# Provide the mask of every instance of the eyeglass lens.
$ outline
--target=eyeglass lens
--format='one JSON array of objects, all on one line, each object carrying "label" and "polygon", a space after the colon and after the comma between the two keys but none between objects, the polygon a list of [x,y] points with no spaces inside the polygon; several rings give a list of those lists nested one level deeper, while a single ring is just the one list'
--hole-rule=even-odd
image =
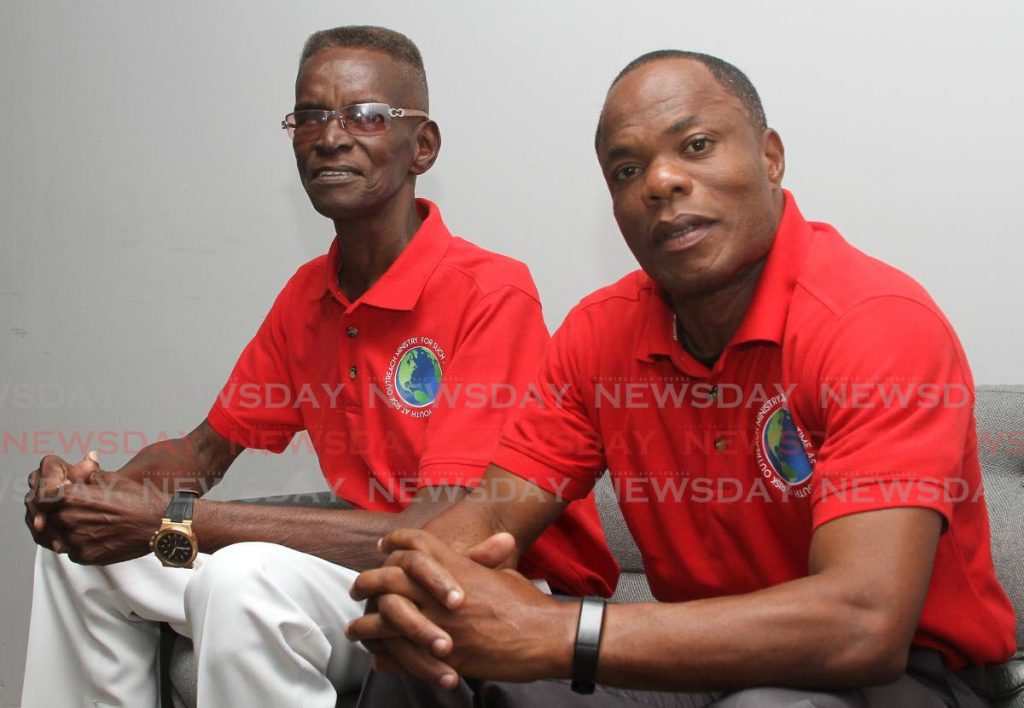
[{"label": "eyeglass lens", "polygon": [[289,136],[296,141],[305,141],[319,138],[330,119],[340,119],[342,129],[352,134],[373,134],[385,132],[390,124],[389,107],[384,103],[369,103],[346,106],[338,111],[310,110],[297,111],[286,118]]}]

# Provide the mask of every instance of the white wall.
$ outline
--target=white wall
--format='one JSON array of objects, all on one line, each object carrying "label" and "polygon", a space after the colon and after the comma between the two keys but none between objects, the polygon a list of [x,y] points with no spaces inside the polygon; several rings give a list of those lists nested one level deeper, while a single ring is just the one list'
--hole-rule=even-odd
[{"label": "white wall", "polygon": [[[290,107],[297,56],[306,34],[323,27],[356,23],[382,24],[408,33],[422,48],[431,84],[433,112],[445,135],[442,155],[419,192],[440,202],[452,230],[526,261],[534,271],[552,327],[583,294],[634,268],[616,230],[591,146],[595,118],[610,79],[628,60],[650,49],[673,47],[716,53],[744,68],[761,92],[771,124],[782,133],[788,152],[787,182],[808,218],[833,222],[855,244],[909,272],[928,287],[959,331],[980,383],[1020,383],[1024,330],[1020,325],[1021,189],[1024,54],[1019,45],[1024,9],[1012,2],[646,2],[347,2],[63,2],[6,3],[0,27],[3,112],[0,223],[4,247],[0,270],[0,429],[4,434],[0,480],[0,563],[4,569],[0,640],[0,706],[19,701],[33,548],[21,518],[25,474],[45,451],[64,451],[59,435],[105,431],[119,440],[103,462],[113,468],[145,439],[189,429],[201,420],[220,383],[287,277],[303,262],[327,249],[332,226],[312,211],[295,175],[289,143],[276,126]],[[305,453],[274,458],[253,454],[242,458],[220,491],[222,498],[318,487],[316,460]]]}]

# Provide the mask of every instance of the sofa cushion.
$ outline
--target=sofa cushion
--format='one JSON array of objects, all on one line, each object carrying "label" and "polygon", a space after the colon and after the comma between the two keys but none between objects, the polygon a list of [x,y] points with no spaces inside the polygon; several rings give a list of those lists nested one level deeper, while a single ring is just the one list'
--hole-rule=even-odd
[{"label": "sofa cushion", "polygon": [[614,602],[636,602],[653,601],[644,570],[641,554],[626,524],[616,498],[614,488],[606,472],[599,480],[594,491],[604,533],[609,547],[619,564],[621,572],[618,584],[610,601]]},{"label": "sofa cushion", "polygon": [[978,435],[979,458],[982,466],[990,521],[993,558],[998,578],[1015,608],[1017,619],[1017,651],[1013,659],[1005,664],[982,667],[970,667],[960,674],[975,691],[990,698],[995,708],[1024,708],[1024,582],[1024,464],[1024,386],[978,386],[976,392],[975,412]]},{"label": "sofa cushion", "polygon": [[[982,386],[977,389],[975,414],[978,428],[979,456],[983,470],[986,496],[990,519],[993,557],[998,577],[1015,608],[1019,619],[1024,611],[1024,507],[1024,386]],[[1024,648],[1024,622],[1017,621],[1017,648]]]}]

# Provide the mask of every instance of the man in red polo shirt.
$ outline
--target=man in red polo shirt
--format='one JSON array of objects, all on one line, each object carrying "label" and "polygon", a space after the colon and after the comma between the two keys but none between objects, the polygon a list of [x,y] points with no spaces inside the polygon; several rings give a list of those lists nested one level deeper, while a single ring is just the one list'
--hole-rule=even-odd
[{"label": "man in red polo shirt", "polygon": [[[347,597],[358,570],[380,565],[376,541],[393,528],[420,524],[464,495],[486,469],[508,410],[537,393],[526,388],[548,339],[535,286],[525,266],[450,235],[435,204],[414,198],[416,177],[432,167],[441,143],[437,125],[428,118],[427,89],[420,52],[405,36],[382,28],[344,27],[310,36],[300,61],[294,110],[282,124],[292,139],[300,177],[316,211],[333,220],[337,234],[328,253],[302,266],[285,286],[202,424],[188,438],[152,444],[116,472],[102,472],[94,455],[75,466],[51,456],[31,475],[26,520],[39,545],[23,706],[109,705],[156,706],[157,695],[153,672],[160,620],[192,638],[196,647],[199,705],[335,706],[336,691],[359,686],[369,657],[342,635],[347,622],[362,614],[362,604]],[[194,499],[218,480],[245,447],[284,452],[295,433],[308,431],[327,482],[354,510],[275,508]],[[572,506],[551,531],[540,538],[518,566],[528,576],[569,594],[610,593],[619,571],[604,543],[592,498]]]},{"label": "man in red polo shirt", "polygon": [[[780,137],[767,127],[757,93],[741,71],[712,56],[668,51],[643,56],[627,66],[609,89],[595,143],[621,231],[642,269],[587,297],[572,311],[551,342],[536,385],[565,387],[564,398],[527,409],[507,427],[483,483],[474,493],[419,530],[398,530],[384,539],[382,548],[396,552],[383,569],[365,572],[356,583],[354,597],[378,597],[380,610],[350,625],[350,638],[385,642],[372,645],[384,669],[404,669],[432,683],[373,673],[363,705],[426,704],[431,684],[454,689],[443,705],[863,706],[982,705],[950,670],[1006,660],[1014,649],[1014,613],[994,574],[976,450],[971,376],[956,334],[928,295],[909,277],[855,250],[828,225],[804,221],[791,194],[781,188],[785,157]],[[641,551],[656,604],[557,603],[514,575],[485,568],[452,551],[443,541],[473,543],[490,536],[514,557],[572,501],[587,494],[605,468],[611,476],[627,523]],[[580,698],[564,680],[525,684],[494,681],[458,683],[457,675],[518,682],[573,678],[573,690],[598,693]],[[645,689],[677,693],[647,694],[620,689]]]}]

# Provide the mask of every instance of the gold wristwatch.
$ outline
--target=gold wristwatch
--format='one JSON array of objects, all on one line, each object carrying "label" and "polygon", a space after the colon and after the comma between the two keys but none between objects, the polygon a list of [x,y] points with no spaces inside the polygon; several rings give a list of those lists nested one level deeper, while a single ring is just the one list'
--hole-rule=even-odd
[{"label": "gold wristwatch", "polygon": [[177,491],[168,506],[159,528],[150,538],[150,548],[165,567],[192,568],[194,561],[198,554],[198,543],[192,527],[193,506],[196,496],[195,492]]}]

